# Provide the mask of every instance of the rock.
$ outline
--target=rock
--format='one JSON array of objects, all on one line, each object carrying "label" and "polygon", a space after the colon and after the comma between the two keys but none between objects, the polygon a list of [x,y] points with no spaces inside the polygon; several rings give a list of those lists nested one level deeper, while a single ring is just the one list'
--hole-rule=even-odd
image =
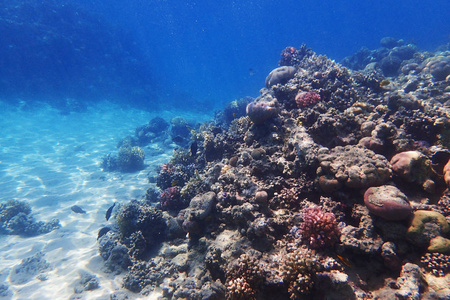
[{"label": "rock", "polygon": [[395,295],[401,299],[414,300],[420,300],[421,298],[420,292],[425,288],[425,281],[422,273],[419,266],[411,263],[406,263],[402,268],[400,276],[397,280],[397,284],[399,288]]},{"label": "rock", "polygon": [[390,185],[385,185],[377,187],[371,187],[367,189],[364,195],[364,203],[371,213],[384,219],[391,221],[398,221],[403,220],[409,217],[412,213],[412,209],[405,194],[402,193],[399,189],[394,186]]},{"label": "rock", "polygon": [[430,244],[427,250],[429,252],[436,253],[434,252],[446,254],[450,254],[450,240],[441,236],[436,236],[438,237],[433,238],[430,240]]},{"label": "rock", "polygon": [[208,193],[201,194],[194,197],[191,201],[188,208],[181,210],[178,216],[178,219],[182,227],[185,232],[192,233],[198,233],[201,229],[200,223],[212,212],[216,199],[216,194],[213,192],[206,192]]},{"label": "rock", "polygon": [[290,79],[294,78],[296,72],[296,68],[291,66],[282,66],[271,71],[267,77],[266,76],[265,84],[267,88],[269,88],[275,85],[280,83],[282,84],[287,83]]}]

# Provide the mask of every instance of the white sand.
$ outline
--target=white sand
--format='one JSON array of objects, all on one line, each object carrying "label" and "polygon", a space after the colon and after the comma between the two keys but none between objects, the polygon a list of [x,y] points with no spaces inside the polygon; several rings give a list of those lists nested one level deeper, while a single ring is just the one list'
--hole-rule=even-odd
[{"label": "white sand", "polygon": [[[0,283],[7,283],[13,295],[6,298],[17,299],[69,299],[74,293],[74,286],[80,277],[78,271],[84,270],[98,277],[100,284],[100,288],[80,294],[81,299],[109,299],[109,295],[121,287],[121,277],[102,272],[103,261],[98,253],[97,235],[99,229],[108,223],[105,219],[105,212],[115,202],[125,202],[131,199],[139,199],[149,186],[147,174],[155,171],[157,165],[167,162],[172,152],[171,148],[152,144],[144,148],[146,152],[146,169],[136,173],[127,174],[102,172],[99,166],[102,157],[110,152],[117,153],[116,145],[119,139],[129,135],[134,135],[135,128],[146,123],[155,116],[160,116],[168,120],[175,115],[183,115],[186,119],[199,121],[209,117],[165,112],[150,113],[132,109],[124,110],[105,103],[83,113],[59,114],[57,110],[46,107],[31,111],[21,111],[0,103],[0,203],[10,199],[29,202],[33,215],[37,221],[49,221],[53,218],[59,219],[63,228],[35,237],[24,237],[9,235],[0,235]],[[46,261],[51,264],[51,270],[46,272],[47,280],[41,281],[35,277],[23,284],[14,284],[10,278],[11,269],[25,258],[32,256],[38,252],[42,252]],[[76,214],[70,209],[74,204],[83,208],[88,214]],[[136,294],[131,298],[139,298]]]}]

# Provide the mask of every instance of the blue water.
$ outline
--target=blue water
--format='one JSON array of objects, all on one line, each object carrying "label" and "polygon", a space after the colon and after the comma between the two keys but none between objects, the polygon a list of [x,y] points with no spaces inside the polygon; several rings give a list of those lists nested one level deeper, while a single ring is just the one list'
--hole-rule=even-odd
[{"label": "blue water", "polygon": [[[222,107],[227,102],[246,96],[257,96],[267,74],[276,67],[280,52],[287,46],[298,46],[304,43],[317,53],[324,54],[337,61],[356,52],[360,47],[377,48],[382,37],[391,36],[417,44],[420,49],[433,50],[438,46],[449,42],[450,22],[450,1],[310,1],[289,0],[275,1],[175,1],[166,0],[136,1],[42,1],[28,0],[1,4],[6,8],[1,14],[0,43],[2,54],[0,76],[3,81],[1,96],[6,99],[23,98],[30,100],[38,98],[52,99],[58,104],[65,97],[88,103],[101,98],[116,98],[120,101],[150,110],[163,106],[169,109],[174,106],[209,110]],[[21,21],[21,26],[13,26]]]}]

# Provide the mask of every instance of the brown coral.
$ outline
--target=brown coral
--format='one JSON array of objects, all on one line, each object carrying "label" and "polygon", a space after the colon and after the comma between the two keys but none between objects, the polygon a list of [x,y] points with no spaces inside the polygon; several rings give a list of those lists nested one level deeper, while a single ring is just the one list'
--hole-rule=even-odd
[{"label": "brown coral", "polygon": [[339,189],[343,186],[350,188],[357,189],[380,185],[389,180],[392,174],[389,163],[383,156],[379,155],[368,149],[358,146],[353,146],[349,145],[344,147],[338,146],[330,151],[326,148],[319,149],[319,155],[320,165],[317,171],[319,186],[325,192],[332,192]]},{"label": "brown coral", "polygon": [[298,299],[309,293],[314,283],[315,272],[317,271],[318,265],[318,260],[316,257],[314,252],[304,247],[302,247],[291,253],[287,254],[284,262],[282,274],[283,280],[288,286],[288,291],[291,299]]}]

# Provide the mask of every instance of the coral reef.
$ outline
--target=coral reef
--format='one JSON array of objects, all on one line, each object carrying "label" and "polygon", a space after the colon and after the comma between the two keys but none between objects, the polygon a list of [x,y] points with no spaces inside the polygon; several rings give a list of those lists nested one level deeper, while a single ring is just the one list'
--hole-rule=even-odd
[{"label": "coral reef", "polygon": [[157,176],[150,180],[152,186],[148,191],[145,201],[124,205],[111,230],[99,237],[101,254],[111,272],[124,272],[124,287],[145,295],[160,285],[165,299],[408,299],[445,298],[446,289],[431,270],[445,267],[450,243],[448,224],[450,216],[449,179],[449,81],[434,69],[445,70],[445,52],[419,52],[415,46],[393,38],[386,38],[381,41],[382,48],[373,51],[366,49],[345,60],[351,68],[347,68],[305,47],[288,47],[282,52],[279,64],[286,67],[267,76],[267,84],[256,99],[241,99],[230,104],[212,120],[187,131],[170,161],[160,167]]},{"label": "coral reef", "polygon": [[0,203],[0,233],[27,236],[33,236],[50,232],[61,227],[58,219],[53,219],[48,222],[41,221],[37,222],[31,214],[31,208],[27,202],[12,200],[8,200],[4,203]]}]

